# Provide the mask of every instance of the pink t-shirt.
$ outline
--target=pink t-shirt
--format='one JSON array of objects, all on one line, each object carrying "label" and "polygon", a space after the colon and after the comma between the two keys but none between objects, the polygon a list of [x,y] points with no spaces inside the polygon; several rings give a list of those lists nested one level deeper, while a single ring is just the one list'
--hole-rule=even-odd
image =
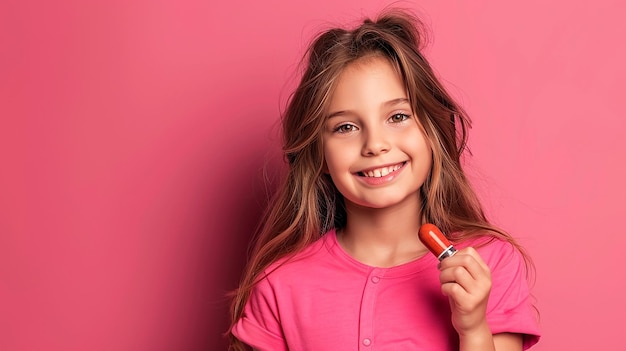
[{"label": "pink t-shirt", "polygon": [[[442,295],[436,258],[429,254],[405,264],[389,268],[377,268],[360,263],[347,254],[338,243],[335,231],[331,230],[320,239],[282,265],[276,263],[268,269],[269,274],[256,285],[244,310],[243,317],[237,322],[232,331],[237,338],[259,350],[322,350],[326,351],[339,350],[458,350],[458,336],[451,323],[448,298]],[[476,249],[491,269],[492,287],[488,303],[487,318],[492,333],[510,332],[524,334],[524,350],[533,345],[539,340],[539,330],[535,312],[531,304],[523,258],[513,246],[504,241],[494,240]],[[456,247],[475,245],[478,241],[470,241]]]}]

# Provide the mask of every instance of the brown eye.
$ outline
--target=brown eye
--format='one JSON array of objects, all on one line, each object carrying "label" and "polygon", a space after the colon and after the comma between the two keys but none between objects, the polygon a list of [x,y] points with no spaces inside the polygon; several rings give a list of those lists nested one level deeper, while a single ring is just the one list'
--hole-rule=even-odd
[{"label": "brown eye", "polygon": [[342,133],[348,133],[357,130],[356,126],[355,126],[351,124],[343,124],[335,128],[335,132]]},{"label": "brown eye", "polygon": [[410,117],[409,115],[401,113],[397,113],[397,114],[392,115],[389,119],[390,122],[395,123],[402,122],[406,120]]}]

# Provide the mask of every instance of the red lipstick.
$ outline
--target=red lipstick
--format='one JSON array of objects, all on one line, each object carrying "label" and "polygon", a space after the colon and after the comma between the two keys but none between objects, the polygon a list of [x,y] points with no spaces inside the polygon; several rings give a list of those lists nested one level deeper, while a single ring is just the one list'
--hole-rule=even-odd
[{"label": "red lipstick", "polygon": [[457,250],[454,247],[443,234],[435,225],[428,223],[421,225],[419,232],[419,238],[422,242],[438,259],[440,261],[455,254]]}]

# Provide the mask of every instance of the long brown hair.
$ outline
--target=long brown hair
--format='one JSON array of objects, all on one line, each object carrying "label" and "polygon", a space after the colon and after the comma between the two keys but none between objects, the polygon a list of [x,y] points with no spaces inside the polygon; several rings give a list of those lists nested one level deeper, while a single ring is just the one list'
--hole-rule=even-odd
[{"label": "long brown hair", "polygon": [[[445,233],[450,233],[454,241],[485,235],[505,239],[522,250],[508,234],[490,224],[483,211],[476,195],[462,170],[461,157],[465,149],[470,121],[463,109],[453,100],[436,76],[421,51],[424,45],[423,24],[407,11],[392,9],[384,12],[374,21],[366,18],[359,27],[351,30],[335,28],[323,32],[315,38],[305,56],[306,68],[299,84],[290,99],[282,119],[283,149],[288,165],[286,178],[264,214],[249,263],[233,300],[231,315],[233,325],[241,317],[243,309],[256,282],[263,277],[268,266],[280,259],[291,256],[318,239],[330,228],[341,228],[345,223],[346,215],[342,197],[333,184],[329,176],[324,174],[324,158],[321,134],[331,97],[338,78],[346,66],[364,57],[378,55],[387,58],[403,78],[411,105],[425,131],[432,149],[433,161],[430,174],[421,189],[423,202],[422,220],[436,225]],[[244,350],[245,346],[231,334],[231,350]]]}]

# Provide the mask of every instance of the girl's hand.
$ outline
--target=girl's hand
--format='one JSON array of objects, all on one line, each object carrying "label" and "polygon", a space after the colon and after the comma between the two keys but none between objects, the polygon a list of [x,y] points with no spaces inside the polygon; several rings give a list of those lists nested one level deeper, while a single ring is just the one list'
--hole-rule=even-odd
[{"label": "girl's hand", "polygon": [[441,288],[444,295],[448,296],[452,314],[452,323],[460,337],[483,333],[488,329],[486,318],[487,303],[492,283],[490,270],[474,248],[470,247],[458,251],[455,255],[442,260],[440,264],[440,276]]}]

